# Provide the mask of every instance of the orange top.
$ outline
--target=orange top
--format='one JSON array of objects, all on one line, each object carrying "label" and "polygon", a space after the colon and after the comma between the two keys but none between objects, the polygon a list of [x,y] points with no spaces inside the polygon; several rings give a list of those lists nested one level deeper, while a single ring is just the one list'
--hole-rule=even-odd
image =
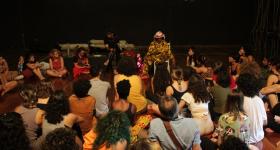
[{"label": "orange top", "polygon": [[[91,131],[89,132],[83,136],[84,142],[83,146],[83,150],[92,150],[93,144],[97,136],[95,132],[93,130],[89,130]],[[106,145],[104,144],[98,149],[101,150],[112,150],[111,146],[110,148],[106,148]]]},{"label": "orange top", "polygon": [[83,122],[80,123],[81,130],[83,135],[90,131],[92,129],[93,113],[94,108],[95,110],[95,105],[96,101],[93,96],[88,96],[83,98],[79,98],[75,95],[73,95],[69,97],[70,111],[75,114],[83,118]]}]

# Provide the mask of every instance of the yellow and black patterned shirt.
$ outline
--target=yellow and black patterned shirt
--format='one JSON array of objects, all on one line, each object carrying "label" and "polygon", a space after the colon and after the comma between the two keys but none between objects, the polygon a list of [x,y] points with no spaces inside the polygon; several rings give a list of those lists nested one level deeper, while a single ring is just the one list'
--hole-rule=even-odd
[{"label": "yellow and black patterned shirt", "polygon": [[148,70],[148,67],[154,63],[162,63],[168,60],[172,60],[170,61],[174,62],[174,57],[171,51],[169,44],[165,41],[158,42],[154,41],[152,41],[148,49],[148,51],[144,59],[144,61],[143,74],[147,74]]}]

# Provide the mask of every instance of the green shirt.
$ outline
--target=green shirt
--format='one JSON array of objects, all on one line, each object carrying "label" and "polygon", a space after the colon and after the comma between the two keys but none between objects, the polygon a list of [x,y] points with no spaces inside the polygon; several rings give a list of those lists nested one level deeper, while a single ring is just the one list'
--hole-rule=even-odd
[{"label": "green shirt", "polygon": [[215,102],[214,111],[217,113],[223,114],[225,111],[225,107],[227,99],[228,94],[230,94],[231,90],[228,86],[228,88],[223,88],[223,87],[219,85],[216,85],[211,88],[211,92],[215,101],[213,102]]}]

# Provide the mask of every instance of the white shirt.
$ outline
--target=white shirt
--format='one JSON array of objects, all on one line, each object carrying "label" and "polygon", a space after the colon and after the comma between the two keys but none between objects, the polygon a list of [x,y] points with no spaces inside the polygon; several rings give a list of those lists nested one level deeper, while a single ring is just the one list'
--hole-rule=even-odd
[{"label": "white shirt", "polygon": [[107,96],[107,92],[110,87],[111,87],[109,82],[103,81],[99,79],[91,79],[90,82],[92,86],[89,91],[88,94],[96,99],[95,110],[96,108],[96,116],[100,117],[99,116],[107,113],[108,111],[109,113],[109,101]]},{"label": "white shirt", "polygon": [[263,101],[257,96],[251,97],[244,96],[244,110],[247,116],[249,117],[250,121],[250,132],[249,143],[256,143],[260,141],[264,138],[264,134],[263,127],[266,123],[267,119],[267,117]]},{"label": "white shirt", "polygon": [[201,102],[197,103],[196,103],[194,98],[192,94],[187,92],[180,98],[185,101],[189,106],[188,108],[190,109],[191,113],[194,118],[203,119],[203,118],[205,119],[209,118],[210,115],[208,109],[208,102],[204,103]]}]

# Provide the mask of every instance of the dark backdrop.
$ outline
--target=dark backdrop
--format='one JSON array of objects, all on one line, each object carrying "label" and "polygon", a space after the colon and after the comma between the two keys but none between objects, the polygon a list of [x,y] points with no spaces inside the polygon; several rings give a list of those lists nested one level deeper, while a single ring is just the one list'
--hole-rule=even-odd
[{"label": "dark backdrop", "polygon": [[2,25],[1,30],[5,38],[1,40],[3,46],[11,48],[31,47],[35,45],[45,48],[49,48],[60,42],[87,42],[92,38],[101,39],[108,30],[114,30],[121,39],[125,39],[138,45],[147,45],[152,38],[154,32],[160,29],[164,31],[171,42],[175,45],[202,44],[242,44],[247,43],[250,37],[250,33],[255,19],[255,0],[192,0],[190,1],[184,0],[90,0],[9,0],[2,4]]}]

